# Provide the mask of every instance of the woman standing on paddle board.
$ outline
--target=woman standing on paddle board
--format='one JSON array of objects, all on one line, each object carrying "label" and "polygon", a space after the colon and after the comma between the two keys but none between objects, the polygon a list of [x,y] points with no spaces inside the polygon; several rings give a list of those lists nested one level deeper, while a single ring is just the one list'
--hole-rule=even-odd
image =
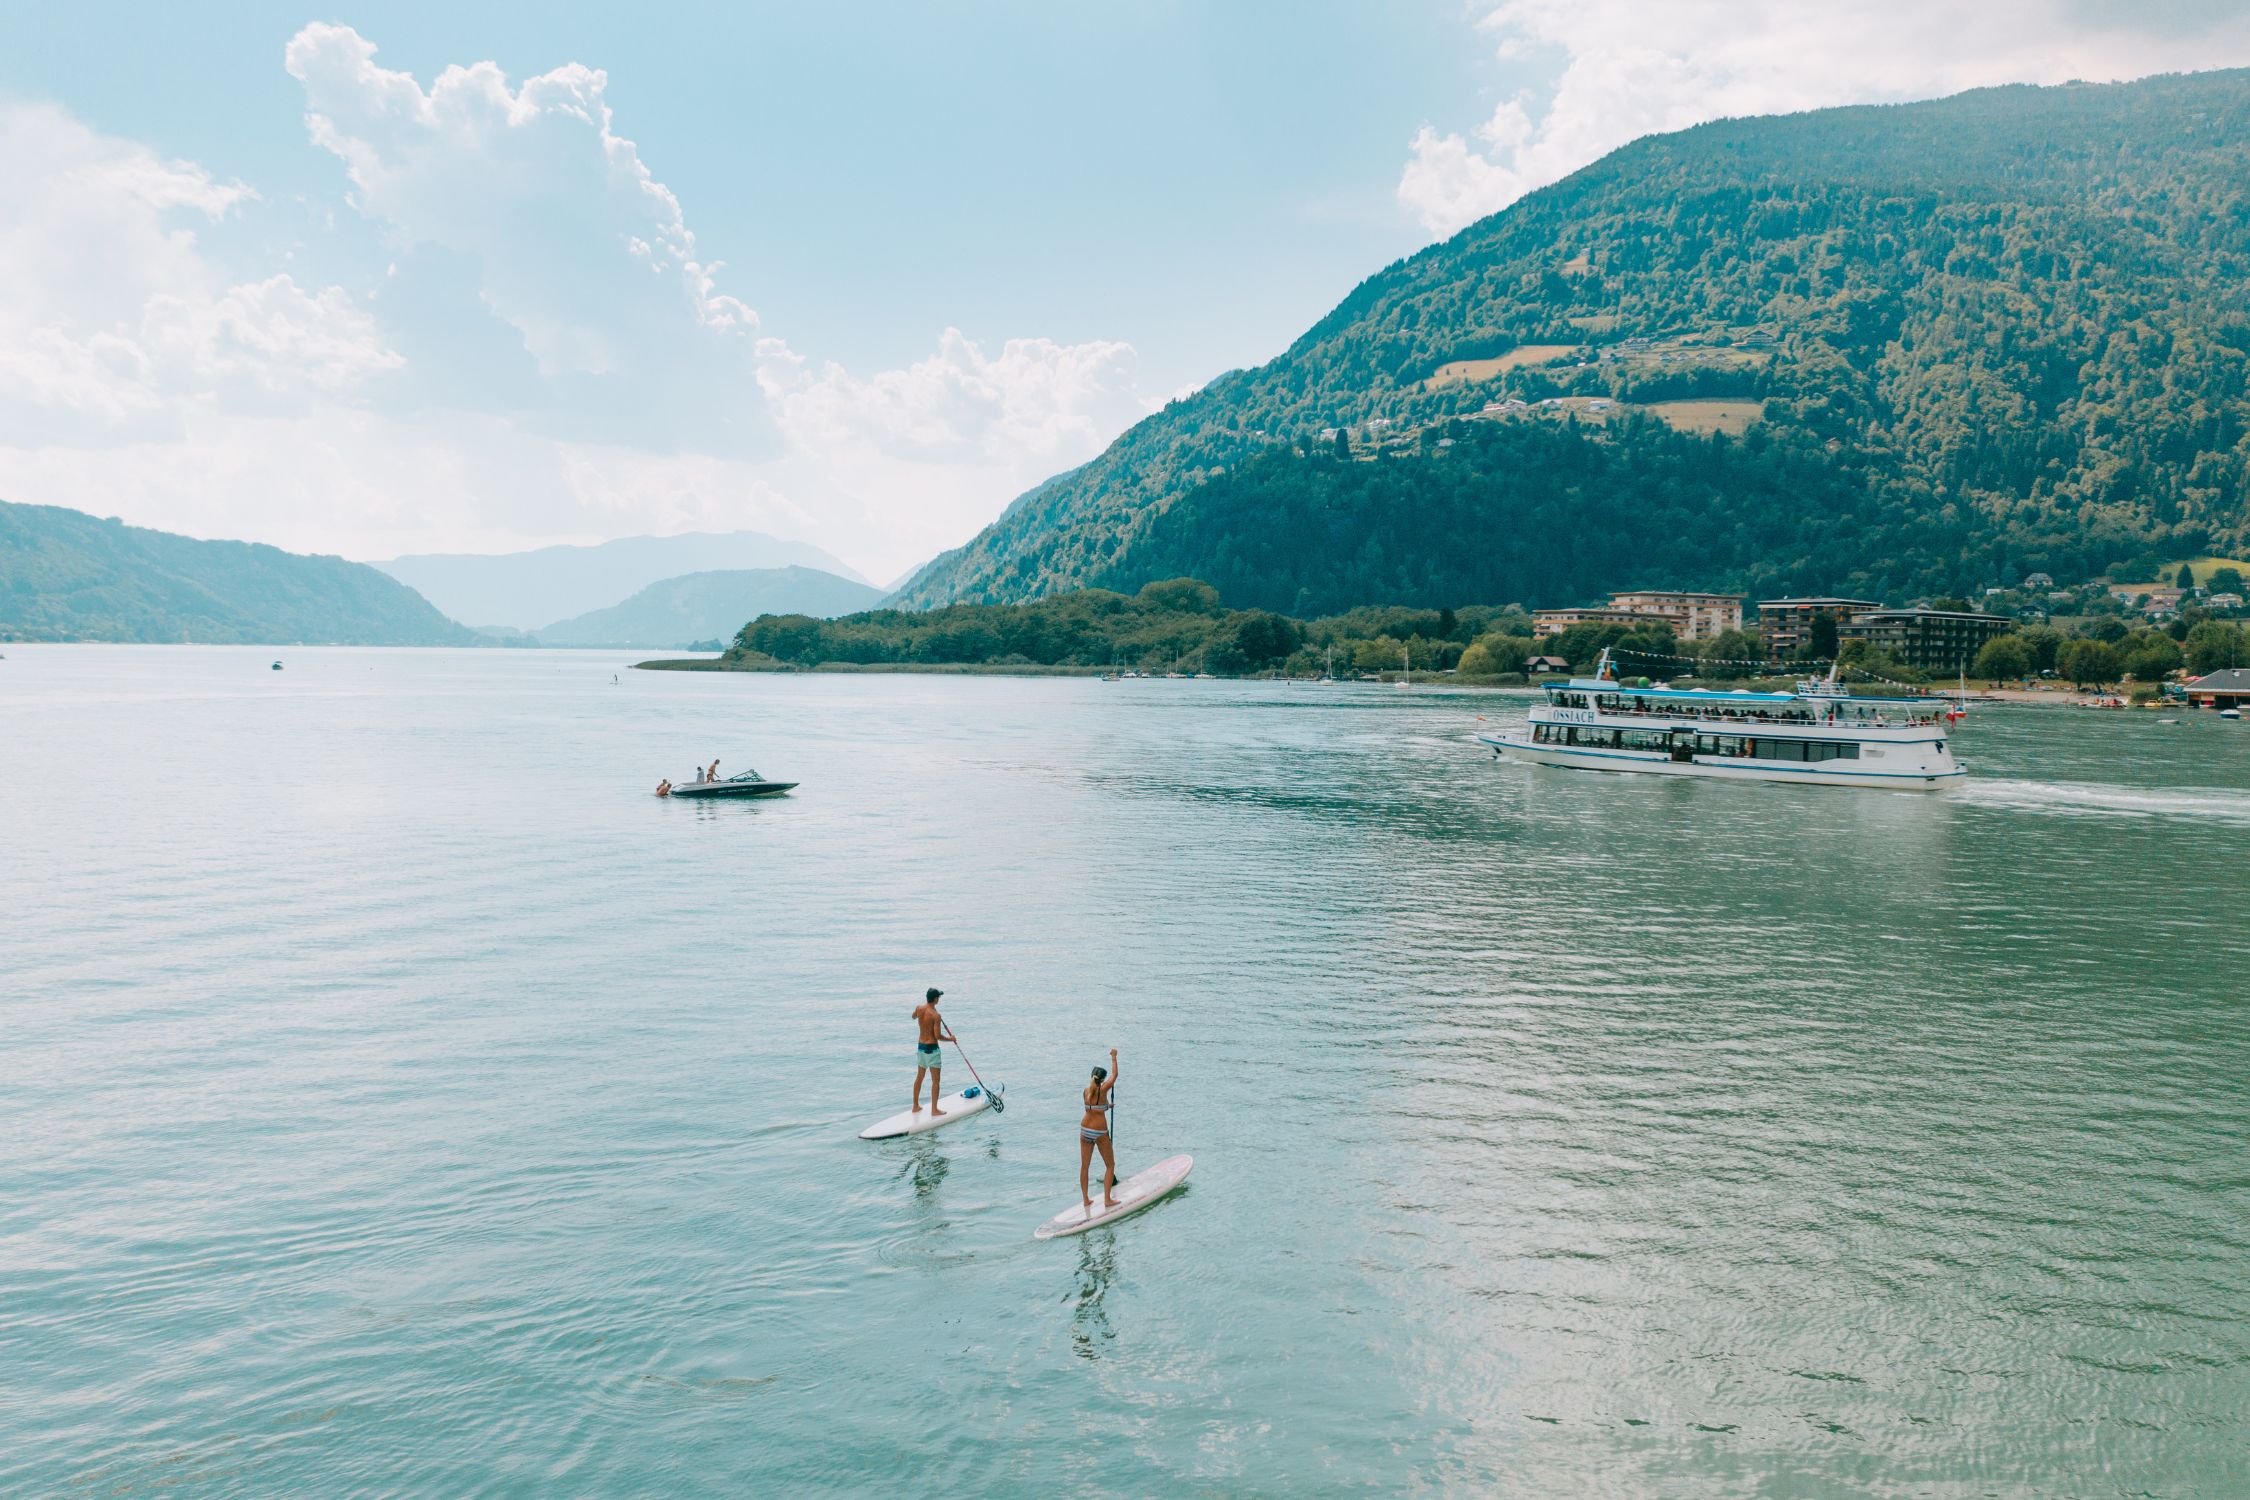
[{"label": "woman standing on paddle board", "polygon": [[1082,1203],[1090,1210],[1089,1172],[1092,1154],[1098,1148],[1105,1165],[1104,1208],[1115,1207],[1116,1174],[1108,1113],[1114,1108],[1110,1095],[1118,1080],[1118,1055],[1115,1048],[1109,1050],[1110,1068],[1094,1067],[1090,1081],[1082,1095],[1084,1110],[1079,1131],[1081,1154],[1080,1176]]}]

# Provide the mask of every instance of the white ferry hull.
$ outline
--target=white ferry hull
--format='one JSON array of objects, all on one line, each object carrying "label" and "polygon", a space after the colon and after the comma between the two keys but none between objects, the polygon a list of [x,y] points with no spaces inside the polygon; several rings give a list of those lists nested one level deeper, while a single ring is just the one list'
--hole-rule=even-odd
[{"label": "white ferry hull", "polygon": [[1943,770],[1876,771],[1854,764],[1847,770],[1842,763],[1799,764],[1697,755],[1683,762],[1661,752],[1538,744],[1508,736],[1478,737],[1507,760],[1566,769],[1875,788],[1916,791],[1938,791],[1961,783],[1966,771],[1957,765]]}]

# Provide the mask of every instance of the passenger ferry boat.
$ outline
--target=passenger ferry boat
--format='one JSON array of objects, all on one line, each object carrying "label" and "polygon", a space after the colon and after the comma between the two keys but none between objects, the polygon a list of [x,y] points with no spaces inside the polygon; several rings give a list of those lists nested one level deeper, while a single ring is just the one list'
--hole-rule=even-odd
[{"label": "passenger ferry boat", "polygon": [[1967,774],[1949,750],[1949,731],[1962,712],[1944,698],[1855,697],[1837,682],[1833,667],[1826,679],[1802,681],[1794,692],[1704,690],[1619,682],[1606,649],[1593,676],[1546,686],[1547,703],[1533,707],[1524,733],[1480,736],[1501,758],[1567,768],[1933,791],[1956,784]]}]

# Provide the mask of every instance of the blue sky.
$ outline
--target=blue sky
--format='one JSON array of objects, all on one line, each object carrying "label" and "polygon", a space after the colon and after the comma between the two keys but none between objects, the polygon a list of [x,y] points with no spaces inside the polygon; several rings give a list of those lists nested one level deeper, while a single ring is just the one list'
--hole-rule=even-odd
[{"label": "blue sky", "polygon": [[1800,5],[1784,0],[1501,0],[1497,3],[715,6],[429,5],[15,8],[0,15],[0,498],[71,505],[149,525],[363,557],[745,526],[806,538],[883,579],[970,535],[1027,485],[1084,458],[1170,395],[1276,353],[1368,273],[1641,133],[1731,114],[1932,95],[1976,85],[2250,63],[2250,26],[2234,6],[1999,0],[1964,17],[1936,0]]}]

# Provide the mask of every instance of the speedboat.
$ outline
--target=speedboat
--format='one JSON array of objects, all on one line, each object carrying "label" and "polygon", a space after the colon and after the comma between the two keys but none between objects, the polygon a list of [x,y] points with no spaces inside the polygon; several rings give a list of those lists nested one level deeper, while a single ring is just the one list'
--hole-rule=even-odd
[{"label": "speedboat", "polygon": [[778,796],[790,792],[799,783],[769,781],[762,778],[754,771],[714,781],[674,784],[668,794],[675,798],[753,798]]}]

